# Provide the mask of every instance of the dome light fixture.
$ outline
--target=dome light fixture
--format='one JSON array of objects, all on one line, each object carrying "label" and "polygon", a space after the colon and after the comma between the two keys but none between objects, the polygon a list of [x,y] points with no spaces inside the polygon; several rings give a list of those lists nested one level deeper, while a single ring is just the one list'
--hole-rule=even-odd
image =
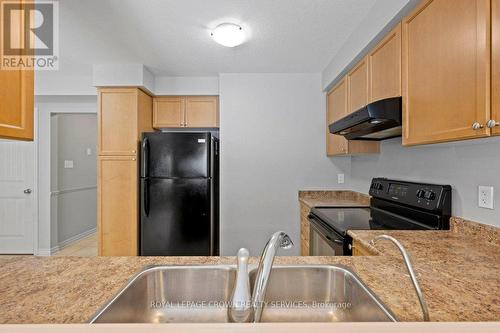
[{"label": "dome light fixture", "polygon": [[218,43],[226,47],[233,47],[237,46],[241,44],[245,41],[246,34],[242,27],[236,24],[230,23],[222,23],[215,28],[211,33],[211,37]]}]

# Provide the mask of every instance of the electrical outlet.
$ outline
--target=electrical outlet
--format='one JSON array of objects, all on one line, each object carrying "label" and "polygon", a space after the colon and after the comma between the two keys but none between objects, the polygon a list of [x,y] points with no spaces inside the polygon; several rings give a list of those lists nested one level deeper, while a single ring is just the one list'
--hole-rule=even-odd
[{"label": "electrical outlet", "polygon": [[87,148],[86,151],[87,156],[91,156],[92,154],[92,149],[91,148]]},{"label": "electrical outlet", "polygon": [[64,163],[64,168],[66,169],[70,169],[74,168],[74,161],[72,160],[65,160]]},{"label": "electrical outlet", "polygon": [[478,206],[482,208],[493,209],[494,209],[493,203],[494,197],[494,188],[491,186],[479,186],[478,189]]},{"label": "electrical outlet", "polygon": [[344,174],[337,174],[338,185],[339,184],[344,184],[345,180]]}]

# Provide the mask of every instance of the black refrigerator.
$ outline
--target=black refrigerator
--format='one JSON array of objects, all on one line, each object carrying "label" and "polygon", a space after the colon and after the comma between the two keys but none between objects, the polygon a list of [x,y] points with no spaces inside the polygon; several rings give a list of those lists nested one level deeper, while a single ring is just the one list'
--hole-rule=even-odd
[{"label": "black refrigerator", "polygon": [[140,226],[140,254],[144,256],[208,256],[219,255],[219,184],[218,180],[219,168],[219,140],[209,132],[176,132],[168,133],[156,132],[154,133],[143,133],[141,145],[140,200],[141,209]]}]

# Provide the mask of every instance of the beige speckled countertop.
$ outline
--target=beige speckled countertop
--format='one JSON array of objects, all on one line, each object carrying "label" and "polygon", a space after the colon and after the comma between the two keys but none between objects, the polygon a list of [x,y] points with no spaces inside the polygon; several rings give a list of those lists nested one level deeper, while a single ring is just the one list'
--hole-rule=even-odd
[{"label": "beige speckled countertop", "polygon": [[345,190],[341,191],[329,190],[310,190],[306,191],[299,191],[299,200],[310,208],[317,207],[346,207],[365,206],[369,206],[369,196],[367,195],[352,191]]},{"label": "beige speckled countertop", "polygon": [[[131,276],[145,266],[154,264],[173,265],[208,264],[234,264],[235,257],[58,257],[0,256],[0,324],[33,323],[37,324],[84,323],[121,288]],[[500,321],[500,247],[497,235],[485,237],[481,225],[475,225],[471,228],[458,218],[454,231],[383,231],[398,238],[410,252],[429,307],[431,321]],[[277,257],[274,264],[341,264],[353,270],[365,283],[393,312],[400,321],[420,321],[422,316],[413,288],[402,261],[390,244],[379,243],[376,250],[368,242],[381,231],[349,231],[350,235],[375,254],[379,255],[360,257]],[[300,201],[309,207],[319,206],[366,205],[369,197],[348,191],[302,191],[299,195]],[[251,258],[250,263],[257,264],[257,258]]]}]

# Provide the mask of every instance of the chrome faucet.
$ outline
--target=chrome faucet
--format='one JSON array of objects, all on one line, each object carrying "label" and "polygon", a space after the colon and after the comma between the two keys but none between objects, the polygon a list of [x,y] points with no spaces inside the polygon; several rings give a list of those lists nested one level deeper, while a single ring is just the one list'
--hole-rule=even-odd
[{"label": "chrome faucet", "polygon": [[416,277],[409,255],[405,249],[399,241],[392,237],[387,235],[381,235],[374,238],[371,242],[372,245],[375,245],[376,242],[380,240],[387,240],[391,242],[397,246],[402,255],[407,269],[409,273],[415,290],[418,297],[419,301],[423,314],[424,321],[429,321],[429,314],[427,305],[419,284]]},{"label": "chrome faucet", "polygon": [[275,256],[279,248],[286,249],[290,249],[293,245],[291,238],[285,233],[280,231],[273,234],[267,243],[262,253],[259,264],[255,280],[251,301],[249,302],[250,289],[249,285],[248,268],[248,250],[243,248],[238,251],[238,268],[236,282],[234,287],[228,312],[230,320],[234,322],[260,322],[263,309],[265,295]]}]

